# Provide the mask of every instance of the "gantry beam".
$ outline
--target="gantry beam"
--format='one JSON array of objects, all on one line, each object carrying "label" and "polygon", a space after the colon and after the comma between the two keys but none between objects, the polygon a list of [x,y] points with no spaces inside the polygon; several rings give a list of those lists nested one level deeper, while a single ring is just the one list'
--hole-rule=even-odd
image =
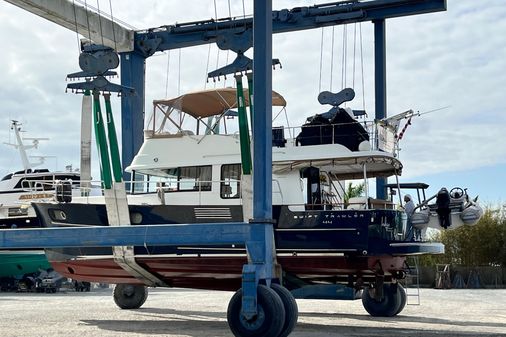
[{"label": "gantry beam", "polygon": [[[103,44],[113,48],[120,52],[138,51],[147,57],[155,52],[218,42],[223,42],[224,38],[253,29],[253,18],[230,18],[184,23],[164,26],[138,31],[128,29],[104,16],[68,0],[3,0],[89,38],[97,44]],[[350,0],[298,8],[277,10],[272,12],[272,33],[282,33],[349,23],[369,21],[442,11],[446,10],[446,0],[385,0],[363,1]]]},{"label": "gantry beam", "polygon": [[[272,12],[272,33],[282,33],[357,22],[380,20],[398,17],[442,11],[446,10],[446,0],[376,0],[374,1],[344,1],[312,6],[278,10]],[[217,42],[219,47],[221,43],[226,47],[230,39],[251,30],[253,25],[253,18],[227,18],[223,19],[202,21],[163,26],[136,32],[135,41],[135,50],[141,53],[147,57],[158,51],[181,48]]]},{"label": "gantry beam", "polygon": [[83,7],[66,0],[5,0],[5,1],[71,30],[76,31],[83,36],[90,39],[98,44],[102,44],[115,49],[119,52],[125,52],[133,50],[134,42],[134,31],[130,30],[107,18]]}]

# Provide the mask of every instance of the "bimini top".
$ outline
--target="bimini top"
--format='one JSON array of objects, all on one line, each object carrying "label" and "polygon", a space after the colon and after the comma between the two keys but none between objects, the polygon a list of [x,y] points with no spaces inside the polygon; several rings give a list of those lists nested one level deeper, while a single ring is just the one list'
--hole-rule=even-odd
[{"label": "bimini top", "polygon": [[[182,95],[178,97],[166,100],[156,100],[152,103],[156,105],[166,106],[170,108],[175,108],[188,114],[195,118],[204,118],[219,115],[230,109],[237,108],[237,92],[235,88],[220,88],[194,92]],[[278,93],[272,90],[272,106],[286,106],[286,100]],[[247,89],[244,89],[245,106],[249,106],[249,99]]]}]

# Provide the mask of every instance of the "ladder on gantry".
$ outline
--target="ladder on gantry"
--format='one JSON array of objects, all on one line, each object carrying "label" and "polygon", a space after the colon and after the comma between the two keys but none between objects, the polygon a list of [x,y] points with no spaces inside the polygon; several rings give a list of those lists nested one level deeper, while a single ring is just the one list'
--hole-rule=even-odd
[{"label": "ladder on gantry", "polygon": [[407,269],[405,278],[403,283],[406,293],[407,300],[406,305],[420,305],[420,277],[419,260],[418,256],[408,256],[406,260]]}]

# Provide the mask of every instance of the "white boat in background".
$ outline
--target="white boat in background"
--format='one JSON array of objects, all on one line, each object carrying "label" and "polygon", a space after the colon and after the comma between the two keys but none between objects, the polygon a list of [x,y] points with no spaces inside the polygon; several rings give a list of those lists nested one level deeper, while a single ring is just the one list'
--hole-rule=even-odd
[{"label": "white boat in background", "polygon": [[[427,228],[433,228],[441,230],[458,228],[464,225],[473,225],[477,223],[483,214],[483,208],[477,202],[477,198],[471,200],[466,189],[455,187],[449,191],[445,188],[441,188],[437,194],[418,205],[412,217],[412,221],[413,227],[423,230]],[[436,202],[429,203],[434,200]]]},{"label": "white boat in background", "polygon": [[385,186],[390,189],[390,196],[397,194],[397,191],[416,190],[416,194],[419,198],[411,218],[411,223],[413,227],[421,232],[421,239],[425,239],[425,234],[428,228],[440,230],[451,230],[456,229],[465,225],[475,225],[483,215],[484,211],[477,201],[478,197],[471,199],[465,188],[455,187],[449,191],[443,187],[434,195],[428,198],[426,196],[426,191],[430,185],[423,183],[401,183],[397,184],[393,183]]},{"label": "white boat in background", "polygon": [[[0,180],[0,229],[5,228],[16,228],[39,227],[40,223],[31,204],[33,202],[38,202],[55,200],[57,188],[57,184],[64,182],[72,188],[72,195],[77,196],[82,193],[79,189],[80,177],[79,172],[74,172],[70,170],[66,172],[55,172],[42,168],[34,168],[44,163],[44,157],[40,157],[39,163],[31,163],[26,151],[32,148],[37,148],[40,140],[47,140],[47,138],[22,138],[21,122],[13,120],[10,128],[14,131],[16,141],[14,144],[6,143],[5,144],[16,148],[19,152],[23,169],[6,175]],[[32,144],[25,144],[25,141],[32,141]]]}]

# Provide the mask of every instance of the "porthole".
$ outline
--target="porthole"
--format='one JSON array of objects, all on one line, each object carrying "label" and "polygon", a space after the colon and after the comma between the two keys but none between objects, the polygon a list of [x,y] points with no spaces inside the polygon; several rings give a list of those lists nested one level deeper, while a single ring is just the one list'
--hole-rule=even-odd
[{"label": "porthole", "polygon": [[138,225],[142,223],[142,221],[143,217],[141,213],[137,212],[131,212],[130,215],[130,220],[132,224]]}]

